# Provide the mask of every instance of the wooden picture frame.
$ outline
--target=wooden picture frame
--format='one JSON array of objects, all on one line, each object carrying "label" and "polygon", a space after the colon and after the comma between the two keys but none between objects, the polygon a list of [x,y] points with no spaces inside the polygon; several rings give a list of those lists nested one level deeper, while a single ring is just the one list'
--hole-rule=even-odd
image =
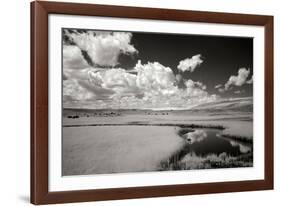
[{"label": "wooden picture frame", "polygon": [[[273,58],[273,16],[224,13],[177,10],[113,6],[85,4],[36,1],[31,3],[31,177],[31,203],[36,204],[45,204],[109,200],[137,198],[156,197],[185,195],[242,191],[263,190],[273,189],[273,147]],[[50,192],[48,188],[49,175],[48,166],[48,150],[50,146],[48,142],[48,127],[49,121],[48,114],[49,106],[48,59],[48,14],[80,15],[87,16],[113,17],[143,19],[198,22],[224,24],[264,26],[265,35],[264,65],[265,73],[264,85],[265,93],[265,117],[264,122],[265,126],[264,141],[264,180],[252,180],[225,182],[190,184],[136,187],[105,189],[79,190]]]}]

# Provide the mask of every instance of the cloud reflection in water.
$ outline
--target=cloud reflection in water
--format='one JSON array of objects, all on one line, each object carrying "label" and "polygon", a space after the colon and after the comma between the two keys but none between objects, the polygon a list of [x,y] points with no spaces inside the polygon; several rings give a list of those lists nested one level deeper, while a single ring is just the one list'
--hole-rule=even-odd
[{"label": "cloud reflection in water", "polygon": [[196,142],[199,142],[203,140],[207,137],[207,133],[203,130],[196,130],[192,132],[189,132],[183,135],[183,136],[186,140],[188,143],[192,144]]}]

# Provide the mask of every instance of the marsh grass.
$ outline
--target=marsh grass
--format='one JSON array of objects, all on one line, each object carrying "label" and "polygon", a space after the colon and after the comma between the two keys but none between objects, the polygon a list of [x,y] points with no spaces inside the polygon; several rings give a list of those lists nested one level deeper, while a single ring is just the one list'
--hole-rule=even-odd
[{"label": "marsh grass", "polygon": [[218,155],[214,154],[211,154],[205,157],[197,156],[193,153],[189,153],[181,159],[179,158],[171,158],[167,161],[162,161],[160,165],[161,167],[160,171],[173,170],[182,170],[203,169],[228,168],[248,167],[252,167],[253,165],[253,157],[252,153],[235,157],[225,154],[227,153],[222,153]]},{"label": "marsh grass", "polygon": [[[200,169],[223,168],[251,167],[253,166],[253,152],[246,153],[235,157],[227,154],[224,152],[220,154],[209,154],[206,156],[197,156],[194,152],[190,153],[190,145],[186,140],[184,145],[170,156],[167,160],[161,161],[160,166],[160,171],[173,170],[183,170]],[[222,137],[240,141],[243,142],[250,143],[252,146],[252,141],[245,137],[238,136],[222,135]],[[180,137],[184,138],[184,135],[191,132],[194,132],[195,130],[186,127],[182,127],[177,133]]]}]

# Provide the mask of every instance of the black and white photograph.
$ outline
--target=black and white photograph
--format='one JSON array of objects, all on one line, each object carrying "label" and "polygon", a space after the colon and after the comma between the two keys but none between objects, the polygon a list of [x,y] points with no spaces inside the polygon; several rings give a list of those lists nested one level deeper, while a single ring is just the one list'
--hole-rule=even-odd
[{"label": "black and white photograph", "polygon": [[244,37],[142,32],[98,30],[87,28],[62,28],[62,169],[62,176],[167,171],[238,168],[253,167],[253,76],[254,72],[253,63],[253,38]]}]

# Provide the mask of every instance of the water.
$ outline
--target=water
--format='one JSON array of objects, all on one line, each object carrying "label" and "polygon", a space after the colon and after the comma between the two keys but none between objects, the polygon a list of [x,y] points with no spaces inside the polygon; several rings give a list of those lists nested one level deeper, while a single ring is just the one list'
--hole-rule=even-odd
[{"label": "water", "polygon": [[202,128],[198,129],[188,128],[182,128],[178,131],[178,135],[185,140],[185,143],[181,149],[175,153],[166,161],[161,162],[161,170],[176,170],[218,168],[248,167],[253,166],[253,155],[252,144],[239,141],[228,138],[222,137],[221,130],[217,129]]},{"label": "water", "polygon": [[234,156],[238,156],[242,154],[248,153],[252,151],[252,147],[251,144],[248,144],[237,141],[231,139],[225,138],[221,136],[221,131],[216,129],[201,129],[199,130],[195,130],[194,132],[190,132],[184,135],[184,139],[185,137],[189,143],[188,146],[189,152],[193,152],[194,153],[198,156],[205,156],[210,154],[214,154],[218,155],[225,152],[227,155]]}]

